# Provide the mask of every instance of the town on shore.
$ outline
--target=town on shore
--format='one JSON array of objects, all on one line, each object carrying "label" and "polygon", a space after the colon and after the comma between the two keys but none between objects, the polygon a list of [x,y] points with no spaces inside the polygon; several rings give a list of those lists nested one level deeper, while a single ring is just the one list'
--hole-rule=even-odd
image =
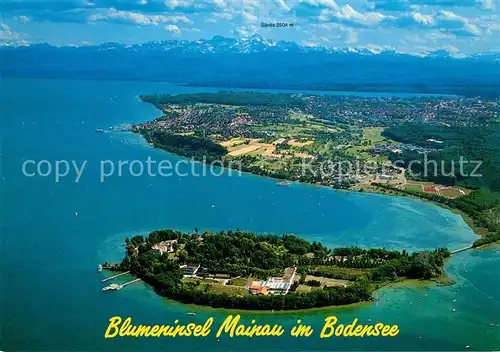
[{"label": "town on shore", "polygon": [[[303,94],[295,93],[219,92],[175,95],[149,95],[139,97],[158,108],[164,115],[152,121],[130,126],[131,131],[142,134],[152,146],[183,156],[206,162],[217,161],[227,167],[238,166],[241,170],[280,180],[279,185],[290,186],[294,182],[302,182],[355,191],[380,193],[414,197],[431,201],[460,213],[471,228],[482,237],[473,245],[478,246],[500,240],[500,132],[499,101],[494,99],[438,97],[402,98],[381,98]],[[328,172],[322,172],[329,161],[341,166]],[[459,167],[455,163],[462,157],[475,162]],[[430,163],[439,167],[426,174],[425,165]],[[482,176],[474,178],[474,170]]]}]

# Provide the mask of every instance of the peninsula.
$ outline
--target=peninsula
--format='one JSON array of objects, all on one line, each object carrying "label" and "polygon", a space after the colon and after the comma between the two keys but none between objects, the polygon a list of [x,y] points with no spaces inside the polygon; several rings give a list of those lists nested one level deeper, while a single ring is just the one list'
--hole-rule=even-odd
[{"label": "peninsula", "polygon": [[293,310],[350,304],[372,300],[371,292],[392,281],[406,279],[431,279],[439,277],[443,272],[444,259],[451,255],[446,248],[413,253],[352,247],[330,249],[318,242],[310,242],[293,235],[261,235],[240,231],[192,233],[183,233],[172,230],[152,231],[147,237],[137,236],[126,240],[126,256],[120,264],[104,265],[108,269],[129,271],[152,286],[158,294],[188,304],[206,305],[216,308],[259,310]]},{"label": "peninsula", "polygon": [[[421,198],[458,211],[475,231],[483,237],[473,245],[478,246],[500,240],[500,138],[499,101],[494,99],[430,97],[408,98],[384,98],[320,95],[291,93],[285,94],[246,92],[221,92],[171,95],[149,95],[139,97],[158,108],[164,115],[152,121],[131,126],[132,131],[143,135],[150,144],[166,151],[208,163],[216,161],[227,167],[237,167],[241,170],[282,180],[279,185],[289,185],[293,182],[311,183],[339,189],[400,195]],[[428,163],[440,166],[426,174],[423,169]],[[459,168],[456,162],[462,159],[472,161]]]}]

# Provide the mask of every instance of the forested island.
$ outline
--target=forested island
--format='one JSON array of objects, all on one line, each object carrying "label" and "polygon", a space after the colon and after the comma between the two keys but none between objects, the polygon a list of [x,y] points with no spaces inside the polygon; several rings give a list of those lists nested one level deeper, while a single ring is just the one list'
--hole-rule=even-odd
[{"label": "forested island", "polygon": [[152,286],[158,294],[188,304],[206,305],[217,308],[260,310],[293,310],[350,304],[372,300],[371,292],[390,282],[406,279],[432,279],[442,276],[444,261],[451,253],[445,248],[414,253],[353,247],[329,249],[319,242],[310,242],[294,235],[262,235],[238,230],[225,232],[183,233],[169,229],[154,231],[147,236],[136,236],[126,240],[126,256],[120,264],[105,267],[117,270],[128,270]]}]

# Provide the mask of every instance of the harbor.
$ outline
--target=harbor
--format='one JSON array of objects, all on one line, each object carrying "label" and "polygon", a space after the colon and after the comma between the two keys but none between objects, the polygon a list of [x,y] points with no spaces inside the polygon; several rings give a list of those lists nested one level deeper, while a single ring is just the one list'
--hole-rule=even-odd
[{"label": "harbor", "polygon": [[102,291],[115,290],[115,291],[119,290],[128,285],[129,285],[142,280],[139,278],[132,280],[122,284],[112,284],[103,288],[102,287]]},{"label": "harbor", "polygon": [[[107,291],[111,290],[113,291],[117,291],[131,284],[141,281],[140,277],[135,279],[131,280],[121,284],[113,283],[109,285],[102,288],[102,291]],[[118,278],[127,274],[130,274],[130,271],[127,271],[102,279],[101,282],[102,283]],[[99,264],[98,268],[101,268],[101,271],[98,270],[98,272],[102,272],[102,265]]]}]

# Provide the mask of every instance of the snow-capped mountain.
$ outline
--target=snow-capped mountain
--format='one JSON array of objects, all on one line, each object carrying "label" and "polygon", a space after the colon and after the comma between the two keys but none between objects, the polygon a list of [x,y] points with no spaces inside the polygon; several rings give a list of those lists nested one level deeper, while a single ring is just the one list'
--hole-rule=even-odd
[{"label": "snow-capped mountain", "polygon": [[155,51],[173,51],[187,53],[254,53],[268,51],[286,52],[289,51],[309,51],[328,50],[325,48],[318,48],[312,49],[305,46],[301,46],[291,41],[275,41],[264,38],[258,35],[254,35],[246,38],[230,38],[219,36],[215,36],[211,39],[201,39],[193,41],[183,40],[173,40],[149,42],[127,46],[115,43],[108,43],[96,46],[97,50],[114,50],[127,48],[136,51],[146,50]]},{"label": "snow-capped mountain", "polygon": [[499,67],[499,53],[491,53],[466,57],[443,50],[416,55],[398,52],[388,48],[371,46],[361,47],[330,48],[312,45],[302,45],[289,41],[274,41],[255,35],[248,38],[228,38],[216,36],[211,39],[202,39],[193,41],[175,40],[129,45],[110,43],[99,45],[57,47],[41,44],[19,47],[0,47],[3,77],[57,77],[114,80],[152,80],[203,86],[341,90],[396,91],[498,96]]},{"label": "snow-capped mountain", "polygon": [[[269,52],[281,53],[309,53],[311,52],[331,54],[358,55],[368,56],[373,55],[407,55],[420,57],[443,58],[452,58],[461,59],[475,57],[496,57],[496,61],[500,57],[499,53],[494,53],[478,54],[470,56],[441,49],[433,52],[420,52],[410,53],[395,51],[394,49],[375,46],[343,47],[332,47],[313,45],[301,45],[291,41],[275,41],[256,34],[250,37],[236,38],[231,38],[219,36],[215,36],[211,39],[201,39],[192,41],[184,40],[177,40],[155,41],[131,45],[126,45],[118,43],[107,43],[94,46],[91,45],[62,47],[75,49],[84,48],[88,51],[91,50],[104,51],[129,50],[133,52],[170,52],[181,53],[218,54],[220,53],[245,54]],[[51,46],[47,44],[36,44],[34,45],[23,45],[24,48],[28,47],[47,48]]]}]

